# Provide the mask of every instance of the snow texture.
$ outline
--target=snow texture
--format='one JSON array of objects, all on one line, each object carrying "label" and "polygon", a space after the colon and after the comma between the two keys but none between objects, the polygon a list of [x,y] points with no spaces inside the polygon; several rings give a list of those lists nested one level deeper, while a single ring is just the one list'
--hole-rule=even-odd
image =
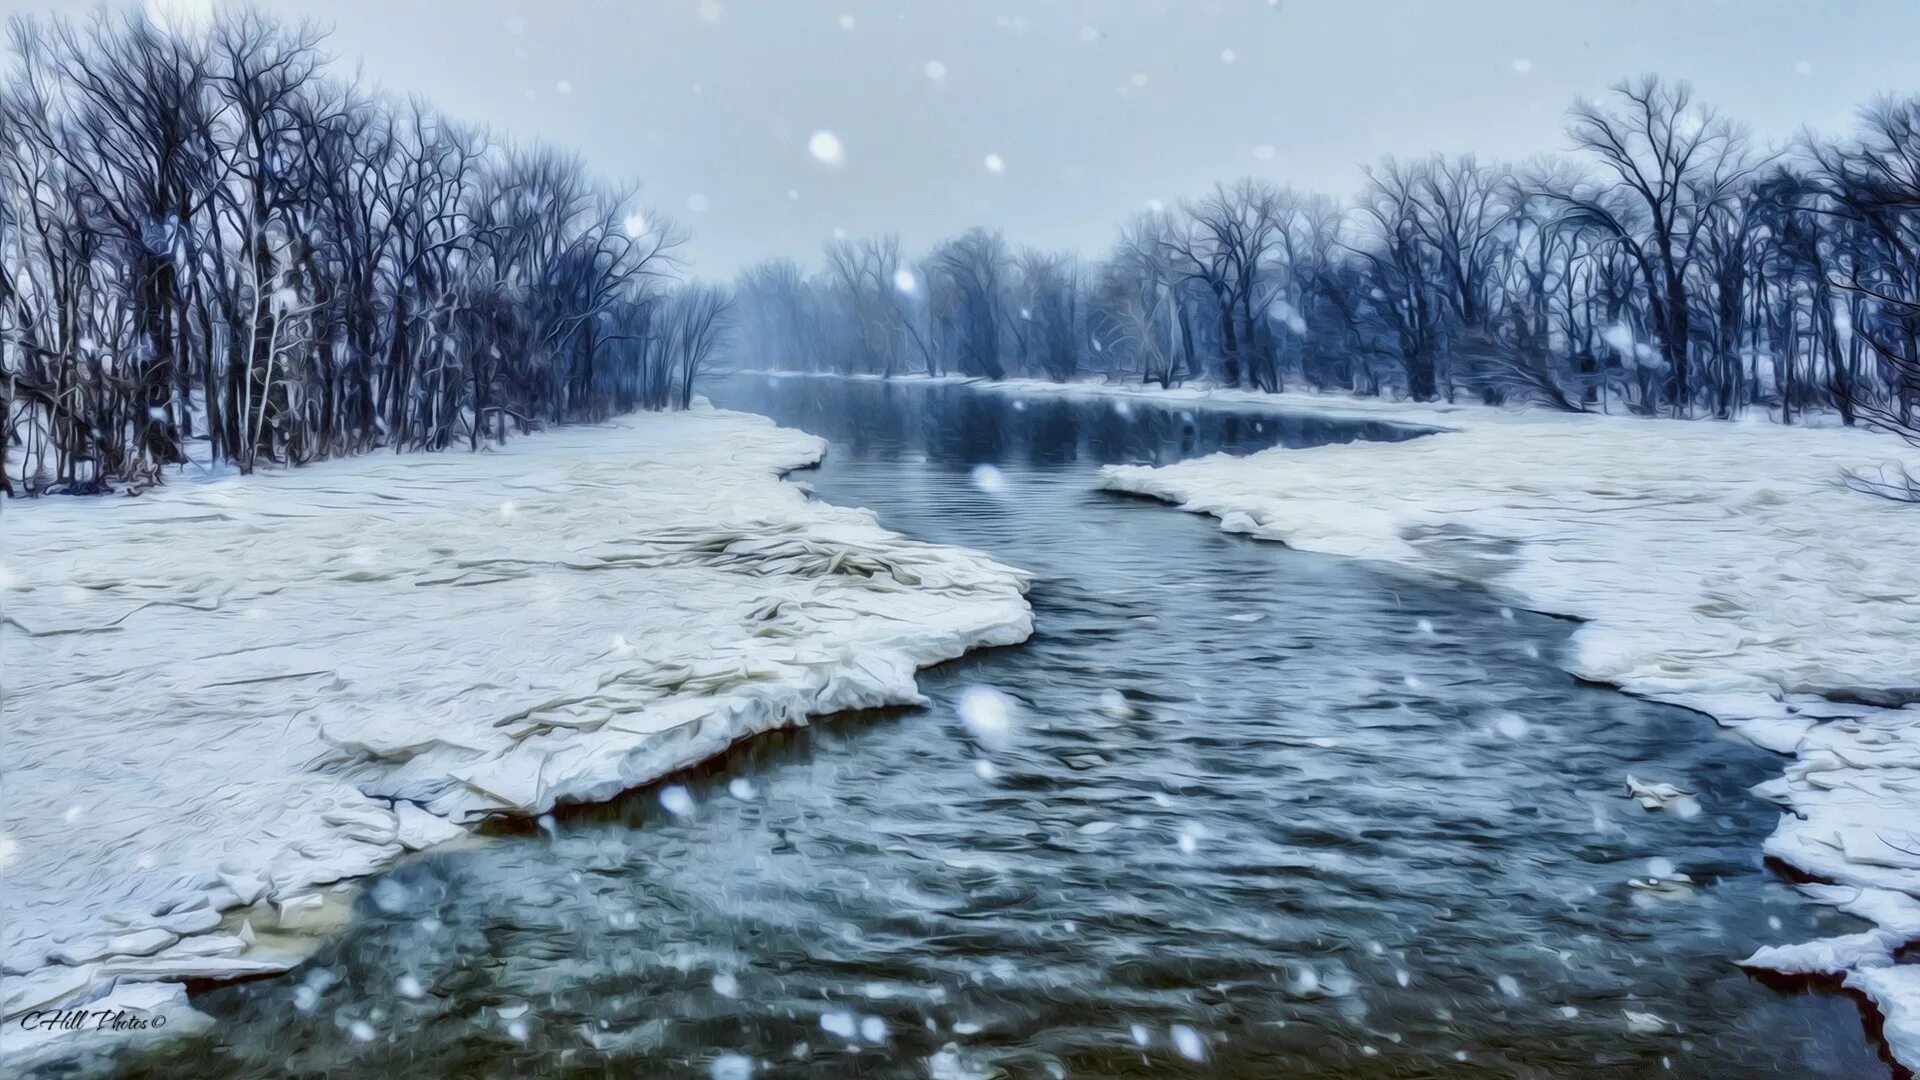
[{"label": "snow texture", "polygon": [[1005,389],[1276,407],[1405,423],[1440,433],[1399,443],[1369,442],[1105,469],[1103,486],[1161,499],[1220,519],[1222,528],[1321,552],[1372,559],[1478,582],[1513,604],[1584,620],[1573,636],[1569,666],[1575,675],[1707,712],[1760,745],[1794,756],[1783,777],[1761,788],[1788,809],[1765,851],[1840,890],[1816,897],[1872,921],[1877,929],[1829,941],[1761,950],[1748,963],[1790,971],[1834,971],[1880,1003],[1892,1052],[1908,1068],[1920,1069],[1920,968],[1895,964],[1893,952],[1920,932],[1920,693],[1920,569],[1911,557],[1920,511],[1848,489],[1844,476],[1894,463],[1920,473],[1920,453],[1883,434],[1833,427],[1785,427],[1762,420],[1721,423],[1249,394],[1234,391],[1020,383]]},{"label": "snow texture", "polygon": [[825,443],[753,416],[701,408],[531,436],[491,452],[371,456],[244,478],[178,482],[135,499],[51,500],[7,510],[5,801],[0,846],[6,1017],[52,1004],[125,997],[140,985],[283,970],[296,960],[256,943],[251,917],[282,927],[325,916],[327,884],[370,873],[492,814],[537,815],[561,802],[601,800],[717,753],[738,739],[834,711],[919,701],[914,671],[977,647],[1021,642],[1032,630],[1025,575],[971,551],[914,542],[879,528],[869,512],[812,502],[779,475],[819,459]]}]

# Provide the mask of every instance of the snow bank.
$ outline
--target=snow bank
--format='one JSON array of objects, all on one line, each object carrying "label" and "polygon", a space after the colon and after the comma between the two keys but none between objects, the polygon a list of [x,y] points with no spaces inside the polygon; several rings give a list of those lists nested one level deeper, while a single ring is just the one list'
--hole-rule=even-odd
[{"label": "snow bank", "polygon": [[976,647],[1021,642],[1031,631],[1025,575],[970,551],[913,542],[879,528],[868,512],[810,502],[779,474],[819,459],[825,443],[758,417],[706,409],[545,433],[488,453],[373,456],[243,479],[176,484],[136,499],[54,500],[7,509],[5,800],[0,823],[5,1016],[97,995],[111,983],[154,999],[155,983],[284,969],[295,960],[256,943],[254,925],[294,927],[330,903],[315,887],[372,872],[491,813],[537,814],[563,801],[602,799],[718,752],[737,739],[830,711],[918,701],[914,671]]},{"label": "snow bank", "polygon": [[[1574,674],[1708,712],[1764,746],[1796,755],[1785,776],[1762,789],[1788,808],[1766,852],[1846,890],[1826,899],[1920,895],[1920,709],[1898,707],[1920,698],[1920,565],[1913,557],[1920,510],[1861,495],[1842,484],[1844,474],[1894,461],[1920,473],[1920,453],[1882,435],[1846,429],[1657,420],[1286,396],[1258,404],[1424,425],[1442,433],[1400,443],[1361,443],[1105,470],[1105,487],[1152,496],[1221,518],[1222,527],[1310,550],[1379,560],[1479,582],[1516,604],[1585,620],[1573,637]],[[1915,968],[1893,965],[1893,949],[1920,936],[1920,922],[1907,907],[1886,902],[1852,907],[1879,927],[1868,934],[1755,954],[1755,965],[1838,972],[1882,1004],[1896,1057],[1920,1069],[1920,1043],[1913,1039]],[[1166,393],[1112,386],[1032,384],[1010,390],[1254,403],[1250,395],[1196,389]]]}]

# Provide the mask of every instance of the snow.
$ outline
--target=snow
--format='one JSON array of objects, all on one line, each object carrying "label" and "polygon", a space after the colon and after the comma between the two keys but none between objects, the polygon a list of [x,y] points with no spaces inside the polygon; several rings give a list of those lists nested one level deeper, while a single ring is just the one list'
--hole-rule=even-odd
[{"label": "snow", "polygon": [[830,1033],[849,1040],[855,1037],[857,1020],[849,1013],[836,1011],[823,1014],[820,1018],[820,1027]]},{"label": "snow", "polygon": [[682,785],[669,785],[659,792],[659,801],[662,807],[676,817],[689,817],[695,812],[696,806],[689,792]]},{"label": "snow", "polygon": [[837,167],[844,163],[844,149],[840,140],[832,131],[821,130],[813,133],[808,142],[809,153],[817,160],[830,166]]},{"label": "snow", "polygon": [[0,958],[7,976],[4,1015],[155,983],[283,970],[298,962],[251,927],[326,927],[352,896],[322,887],[382,869],[407,852],[452,840],[488,814],[541,815],[561,802],[601,800],[718,753],[736,740],[827,712],[919,702],[914,671],[980,646],[1019,643],[1031,632],[1025,575],[970,551],[918,543],[880,529],[869,512],[816,503],[779,475],[819,459],[825,443],[757,417],[703,408],[537,434],[485,453],[376,455],[253,476],[176,482],[138,498],[50,499],[8,507],[7,701]]},{"label": "snow", "polygon": [[1864,994],[1875,1003],[1882,1015],[1882,1034],[1898,1062],[1911,1069],[1920,1058],[1920,965],[1909,964],[1898,967],[1865,968],[1850,972],[1845,979],[1845,985]]},{"label": "snow", "polygon": [[[1575,675],[1706,712],[1759,745],[1793,756],[1784,776],[1760,789],[1788,809],[1765,852],[1826,883],[1885,896],[1920,897],[1920,709],[1907,704],[1920,677],[1920,574],[1910,554],[1920,511],[1848,489],[1844,477],[1892,463],[1920,472],[1920,452],[1883,434],[1838,427],[1680,421],[1228,391],[1016,382],[1002,391],[1224,403],[1364,418],[1428,428],[1437,434],[1400,443],[1368,442],[1105,469],[1104,487],[1155,497],[1220,519],[1222,528],[1314,551],[1383,561],[1482,584],[1504,602],[1580,619],[1566,663]],[[1760,950],[1756,965],[1840,971],[1881,1004],[1895,1057],[1920,1069],[1920,1041],[1912,1037],[1920,996],[1914,965],[1871,967],[1920,933],[1901,907],[1854,906],[1877,930],[1827,942]],[[1665,790],[1632,792],[1661,804]]]},{"label": "snow", "polygon": [[1013,698],[996,688],[982,685],[972,685],[964,690],[957,705],[957,714],[962,724],[971,735],[983,744],[992,747],[1004,746],[1012,732],[1017,703]]},{"label": "snow", "polygon": [[975,466],[970,473],[970,482],[978,489],[989,494],[1003,494],[1007,487],[1007,482],[1002,471],[993,465],[984,463]]}]

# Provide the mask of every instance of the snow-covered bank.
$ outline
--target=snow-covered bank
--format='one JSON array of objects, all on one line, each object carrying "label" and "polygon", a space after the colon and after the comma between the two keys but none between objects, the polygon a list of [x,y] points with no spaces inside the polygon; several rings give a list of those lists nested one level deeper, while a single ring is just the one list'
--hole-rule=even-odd
[{"label": "snow-covered bank", "polygon": [[1410,423],[1443,433],[1400,443],[1361,443],[1105,470],[1105,487],[1157,497],[1220,518],[1222,527],[1310,550],[1385,561],[1480,582],[1518,605],[1586,620],[1573,635],[1573,673],[1708,712],[1764,746],[1797,755],[1784,776],[1763,789],[1789,809],[1766,851],[1835,886],[1808,892],[1877,924],[1878,931],[1762,952],[1748,962],[1788,970],[1834,972],[1881,1004],[1894,1053],[1909,1067],[1920,1068],[1918,968],[1894,964],[1894,950],[1920,930],[1920,708],[1899,708],[1920,694],[1920,567],[1912,556],[1920,512],[1845,488],[1843,474],[1895,462],[1920,472],[1920,453],[1884,435],[1851,430],[1660,420],[1405,404],[1291,395],[1258,401],[1234,392],[1037,384],[1006,389],[1176,402],[1227,401]]},{"label": "snow-covered bank", "polygon": [[818,459],[825,444],[759,417],[704,409],[547,432],[492,452],[372,456],[242,479],[178,484],[135,499],[56,500],[7,508],[5,803],[0,823],[0,949],[10,1038],[23,1011],[141,985],[254,973],[290,962],[254,944],[254,927],[298,921],[327,902],[315,888],[382,868],[407,852],[464,834],[458,826],[492,813],[537,814],[562,801],[602,799],[718,752],[739,738],[827,712],[916,701],[915,670],[980,646],[1016,643],[1031,633],[1024,575],[974,552],[913,542],[879,528],[867,512],[810,502],[779,474]]}]

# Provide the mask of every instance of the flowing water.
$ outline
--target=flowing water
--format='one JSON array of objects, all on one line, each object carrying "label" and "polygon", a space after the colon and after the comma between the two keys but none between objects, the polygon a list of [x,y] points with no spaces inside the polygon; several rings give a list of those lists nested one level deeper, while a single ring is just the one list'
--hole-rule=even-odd
[{"label": "flowing water", "polygon": [[[661,786],[406,864],[367,887],[348,929],[288,976],[200,993],[209,1031],[92,1065],[148,1075],[875,1077],[1229,1076],[1888,1076],[1852,998],[1827,986],[1763,986],[1732,965],[1755,946],[1852,928],[1844,918],[1801,902],[1758,855],[1777,810],[1747,792],[1781,763],[1721,734],[1708,718],[1576,682],[1556,665],[1571,625],[1502,607],[1479,591],[1223,534],[1212,521],[1095,489],[1098,464],[1416,434],[1382,425],[1257,412],[1185,411],[1091,400],[1027,399],[961,386],[738,376],[713,383],[712,398],[830,438],[826,464],[796,475],[824,499],[874,508],[884,524],[921,539],[973,546],[1035,573],[1036,635],[1024,646],[977,654],[923,674],[930,707],[837,717],[753,741],[669,783],[691,796],[691,813],[663,810]],[[1695,791],[1699,813],[1647,812],[1623,796],[1628,772]]]}]

